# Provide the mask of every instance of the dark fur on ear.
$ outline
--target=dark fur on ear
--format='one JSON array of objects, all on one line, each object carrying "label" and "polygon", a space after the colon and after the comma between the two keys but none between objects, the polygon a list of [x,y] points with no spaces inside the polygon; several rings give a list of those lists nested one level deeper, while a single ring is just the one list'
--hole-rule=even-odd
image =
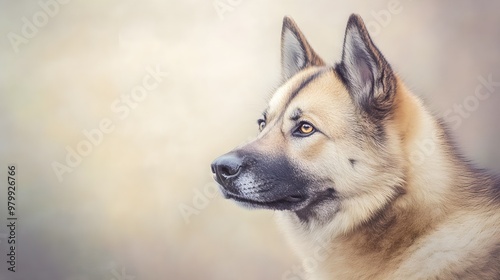
[{"label": "dark fur on ear", "polygon": [[363,22],[360,16],[353,14],[348,21],[345,36],[341,63],[336,65],[336,70],[347,87],[353,100],[362,111],[366,112],[371,119],[378,120],[384,119],[391,111],[396,90],[396,78],[390,66],[381,53],[373,43]]},{"label": "dark fur on ear", "polygon": [[281,53],[282,77],[284,81],[290,78],[298,72],[310,66],[323,66],[324,64],[323,60],[315,53],[294,21],[288,17],[284,17],[281,38]]}]

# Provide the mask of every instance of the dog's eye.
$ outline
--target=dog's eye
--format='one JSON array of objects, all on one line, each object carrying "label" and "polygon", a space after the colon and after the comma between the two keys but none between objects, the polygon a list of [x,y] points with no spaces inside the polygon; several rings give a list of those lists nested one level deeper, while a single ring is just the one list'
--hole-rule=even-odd
[{"label": "dog's eye", "polygon": [[258,121],[259,131],[261,131],[265,128],[266,124],[266,122],[264,120],[260,119]]},{"label": "dog's eye", "polygon": [[308,136],[315,132],[315,128],[310,124],[306,122],[302,122],[297,129],[294,134],[296,136]]},{"label": "dog's eye", "polygon": [[300,132],[304,134],[310,134],[315,129],[309,124],[306,123],[302,124],[299,128]]}]

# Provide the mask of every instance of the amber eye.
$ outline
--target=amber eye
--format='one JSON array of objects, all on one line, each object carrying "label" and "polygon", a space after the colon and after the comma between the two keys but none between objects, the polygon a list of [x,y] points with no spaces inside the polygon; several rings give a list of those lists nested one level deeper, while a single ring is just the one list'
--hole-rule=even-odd
[{"label": "amber eye", "polygon": [[300,126],[300,132],[304,134],[309,134],[315,129],[312,126],[306,123],[305,123]]},{"label": "amber eye", "polygon": [[263,120],[259,120],[258,123],[259,127],[259,131],[261,131],[265,128],[266,124],[267,123]]},{"label": "amber eye", "polygon": [[301,123],[293,135],[303,137],[308,136],[315,132],[315,128],[310,124],[306,122],[302,122],[304,123]]}]

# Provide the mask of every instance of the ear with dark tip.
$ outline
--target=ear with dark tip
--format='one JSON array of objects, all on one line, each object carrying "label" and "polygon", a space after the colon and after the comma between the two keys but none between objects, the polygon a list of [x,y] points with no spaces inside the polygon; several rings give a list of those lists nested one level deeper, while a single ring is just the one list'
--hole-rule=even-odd
[{"label": "ear with dark tip", "polygon": [[324,65],[323,60],[315,53],[294,21],[288,17],[284,17],[281,38],[281,53],[282,75],[283,80],[286,80],[290,78],[298,72],[310,66],[320,66]]},{"label": "ear with dark tip", "polygon": [[346,30],[341,63],[336,68],[342,78],[347,86],[354,102],[371,116],[378,119],[383,118],[389,113],[392,106],[396,88],[396,79],[390,66],[381,53],[374,44],[371,39],[361,17],[353,14],[349,18]]}]

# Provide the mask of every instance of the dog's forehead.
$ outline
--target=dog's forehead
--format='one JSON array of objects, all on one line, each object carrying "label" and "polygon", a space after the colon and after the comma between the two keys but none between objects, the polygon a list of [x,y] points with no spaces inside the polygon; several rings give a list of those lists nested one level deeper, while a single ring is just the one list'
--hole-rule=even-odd
[{"label": "dog's forehead", "polygon": [[332,72],[325,73],[316,79],[308,86],[302,89],[301,92],[290,101],[286,110],[292,113],[296,107],[305,110],[319,107],[331,110],[330,115],[342,111],[345,109],[351,109],[352,101],[346,88],[337,76],[335,72],[331,71]]},{"label": "dog's forehead", "polygon": [[270,117],[278,112],[283,112],[286,108],[290,101],[293,97],[292,95],[301,89],[299,88],[304,86],[304,82],[320,72],[324,70],[319,67],[311,67],[300,72],[287,81],[276,90],[271,99],[269,103],[267,111]]},{"label": "dog's forehead", "polygon": [[[269,102],[269,105],[266,111],[267,115],[270,119],[278,115],[282,114],[295,108],[288,107],[297,103],[297,99],[304,105],[308,104],[307,99],[313,99],[320,102],[331,98],[336,94],[343,97],[340,99],[345,99],[347,91],[333,69],[324,67],[311,67],[297,74],[278,88]],[[310,98],[312,93],[315,98]],[[323,99],[322,97],[317,95],[325,95]]]}]

